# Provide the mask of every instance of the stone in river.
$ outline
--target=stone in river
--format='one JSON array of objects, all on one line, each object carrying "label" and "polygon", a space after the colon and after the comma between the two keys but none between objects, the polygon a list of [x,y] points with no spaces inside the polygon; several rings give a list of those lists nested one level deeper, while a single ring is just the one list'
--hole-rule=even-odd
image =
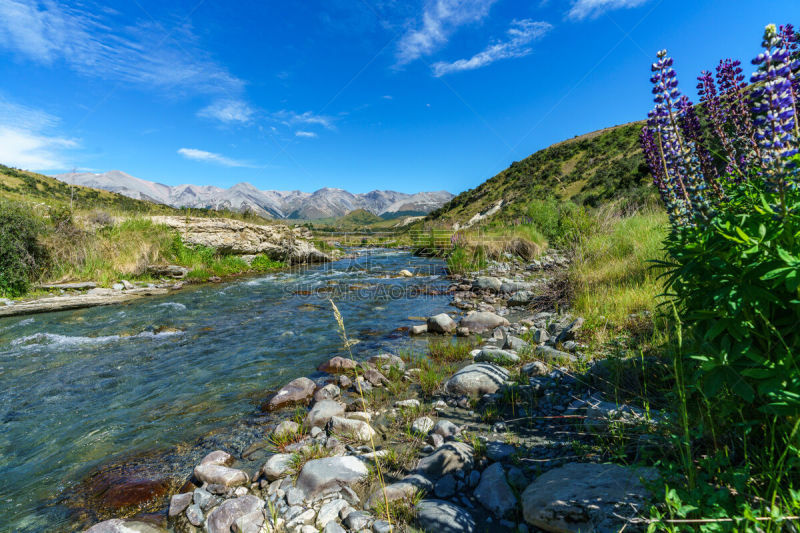
[{"label": "stone in river", "polygon": [[428,318],[427,321],[427,331],[431,333],[448,334],[456,330],[456,324],[450,316],[445,313],[442,313]]},{"label": "stone in river", "polygon": [[247,484],[249,480],[247,474],[243,471],[219,465],[211,464],[202,464],[195,467],[194,472],[195,477],[201,481],[211,484],[218,484],[227,487],[234,487]]},{"label": "stone in river", "polygon": [[321,371],[331,373],[340,373],[352,371],[356,368],[357,364],[353,359],[344,358],[339,356],[336,356],[318,366],[318,370]]},{"label": "stone in river", "polygon": [[269,401],[267,405],[267,410],[273,410],[290,405],[298,403],[306,403],[314,394],[316,387],[315,383],[311,380],[302,376],[290,382],[280,389]]},{"label": "stone in river", "polygon": [[366,478],[369,472],[365,463],[354,456],[343,456],[341,457],[332,457],[308,461],[303,467],[297,479],[296,484],[309,498],[328,489],[335,489],[358,482]]},{"label": "stone in river", "polygon": [[169,517],[173,517],[179,515],[192,503],[194,493],[188,492],[185,493],[173,495],[170,500],[168,515]]},{"label": "stone in river", "polygon": [[233,464],[234,460],[233,456],[226,452],[221,450],[216,450],[208,454],[201,460],[200,464],[212,464],[224,466],[230,466]]}]

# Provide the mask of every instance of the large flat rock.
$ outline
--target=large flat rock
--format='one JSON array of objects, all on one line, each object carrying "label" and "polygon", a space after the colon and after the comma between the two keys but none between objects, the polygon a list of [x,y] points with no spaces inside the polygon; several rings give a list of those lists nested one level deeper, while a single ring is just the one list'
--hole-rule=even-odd
[{"label": "large flat rock", "polygon": [[329,489],[334,489],[355,483],[367,477],[368,473],[368,468],[364,462],[353,456],[342,456],[325,458],[309,461],[304,465],[295,484],[309,497]]},{"label": "large flat rock", "polygon": [[566,533],[596,531],[619,531],[626,523],[625,519],[643,512],[651,495],[639,479],[657,479],[657,473],[652,469],[636,469],[610,464],[570,463],[552,470],[540,476],[526,488],[521,497],[524,517],[527,523],[549,532]]},{"label": "large flat rock", "polygon": [[490,363],[478,363],[466,366],[454,374],[445,384],[445,389],[448,394],[455,395],[481,396],[485,394],[491,394],[497,391],[505,382],[509,377],[508,371],[501,367]]}]

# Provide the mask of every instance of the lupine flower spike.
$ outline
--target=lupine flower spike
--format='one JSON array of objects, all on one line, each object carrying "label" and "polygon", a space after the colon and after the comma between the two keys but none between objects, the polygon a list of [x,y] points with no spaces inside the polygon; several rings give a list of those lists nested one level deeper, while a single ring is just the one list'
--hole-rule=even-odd
[{"label": "lupine flower spike", "polygon": [[764,166],[764,175],[772,190],[780,194],[781,206],[785,211],[784,197],[786,188],[793,188],[796,184],[795,175],[789,180],[788,173],[792,163],[787,159],[798,153],[797,140],[796,104],[794,100],[792,88],[793,72],[797,63],[781,38],[774,24],[766,27],[762,44],[764,51],[753,60],[753,64],[758,65],[759,69],[751,78],[751,82],[760,85],[752,91],[753,111],[755,115],[756,139],[760,147]]}]

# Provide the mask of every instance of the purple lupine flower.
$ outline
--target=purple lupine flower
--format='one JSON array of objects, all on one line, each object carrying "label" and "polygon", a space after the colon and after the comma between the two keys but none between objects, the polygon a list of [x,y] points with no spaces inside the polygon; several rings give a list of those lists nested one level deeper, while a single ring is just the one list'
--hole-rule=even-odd
[{"label": "purple lupine flower", "polygon": [[705,106],[706,115],[710,124],[716,135],[719,139],[728,157],[729,162],[737,160],[734,148],[725,130],[727,120],[722,108],[713,76],[710,71],[703,70],[698,78],[697,88],[701,103]]},{"label": "purple lupine flower", "polygon": [[712,156],[707,147],[707,142],[694,106],[687,96],[683,95],[677,104],[681,112],[680,122],[681,130],[685,138],[693,144],[696,156],[700,167],[696,172],[702,175],[706,183],[714,192],[718,199],[722,199],[722,192],[717,181],[718,173]]},{"label": "purple lupine flower", "polygon": [[640,144],[651,172],[654,184],[658,191],[662,201],[667,208],[667,212],[671,222],[674,226],[678,221],[674,219],[677,210],[676,206],[672,205],[673,197],[667,187],[666,182],[665,168],[661,156],[660,152],[656,144],[656,139],[654,133],[656,131],[654,120],[648,120],[648,126],[644,126],[640,133]]},{"label": "purple lupine flower", "polygon": [[782,205],[785,188],[795,186],[795,179],[787,179],[787,173],[791,164],[788,158],[798,153],[796,136],[797,132],[796,109],[792,88],[793,72],[796,62],[787,48],[781,47],[784,43],[774,25],[767,25],[762,44],[764,51],[752,61],[760,68],[751,76],[751,82],[760,85],[752,91],[753,111],[755,115],[756,139],[761,150],[765,176],[772,189],[780,194]]},{"label": "purple lupine flower", "polygon": [[672,67],[674,61],[667,56],[666,49],[658,52],[658,61],[652,65],[653,75],[650,80],[654,85],[653,89],[655,106],[651,116],[652,123],[657,133],[656,139],[665,167],[665,184],[671,196],[675,196],[675,219],[692,226],[694,217],[706,218],[710,208],[705,192],[706,186],[702,176],[702,172],[695,144],[689,139],[683,137],[680,132],[679,119],[683,112],[679,105],[681,98],[676,74]]},{"label": "purple lupine flower", "polygon": [[738,168],[743,172],[747,167],[747,163],[751,160],[760,160],[759,148],[754,136],[754,128],[749,106],[745,96],[747,84],[744,82],[745,76],[741,67],[741,62],[737,60],[726,59],[720,61],[716,69],[716,75],[724,115],[733,130],[732,143],[736,156],[733,160],[739,163]]}]

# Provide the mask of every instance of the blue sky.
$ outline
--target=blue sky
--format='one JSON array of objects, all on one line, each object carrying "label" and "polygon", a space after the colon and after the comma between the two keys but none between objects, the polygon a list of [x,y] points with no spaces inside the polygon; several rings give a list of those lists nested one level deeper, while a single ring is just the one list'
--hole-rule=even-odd
[{"label": "blue sky", "polygon": [[197,0],[166,2],[128,0],[124,2],[0,0],[0,163],[53,174],[76,168],[97,172],[118,169],[139,177],[172,185],[187,183],[227,186],[245,180],[262,189],[296,189],[311,191],[328,185],[362,193],[373,189],[461,191],[475,186],[512,163],[554,142],[600,128],[643,118],[650,107],[649,66],[657,49],[666,48],[674,56],[684,91],[695,97],[694,77],[724,57],[741,58],[749,75],[765,23],[800,22],[800,3],[796,0],[528,0],[333,0],[290,2]]}]

